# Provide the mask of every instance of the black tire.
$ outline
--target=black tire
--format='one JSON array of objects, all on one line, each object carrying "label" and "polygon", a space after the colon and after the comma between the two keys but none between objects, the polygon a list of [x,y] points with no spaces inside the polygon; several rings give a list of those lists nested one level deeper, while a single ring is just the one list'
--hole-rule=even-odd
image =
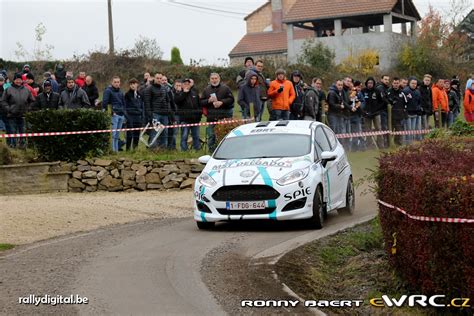
[{"label": "black tire", "polygon": [[338,210],[338,212],[344,214],[348,215],[352,215],[354,213],[355,207],[355,192],[352,177],[352,175],[349,179],[347,186],[346,193],[346,205],[345,207]]},{"label": "black tire", "polygon": [[215,226],[215,222],[201,222],[197,221],[196,223],[198,228],[201,230],[210,230],[214,228]]},{"label": "black tire", "polygon": [[314,195],[313,202],[313,215],[310,219],[310,223],[311,227],[317,229],[321,229],[323,226],[324,220],[326,216],[326,214],[322,196],[321,187],[318,187]]}]

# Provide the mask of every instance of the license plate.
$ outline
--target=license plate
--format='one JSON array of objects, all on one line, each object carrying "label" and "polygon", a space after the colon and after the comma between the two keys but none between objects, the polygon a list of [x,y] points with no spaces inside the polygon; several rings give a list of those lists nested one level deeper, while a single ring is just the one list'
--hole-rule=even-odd
[{"label": "license plate", "polygon": [[248,201],[246,202],[226,202],[226,209],[229,210],[261,210],[266,208],[265,201]]}]

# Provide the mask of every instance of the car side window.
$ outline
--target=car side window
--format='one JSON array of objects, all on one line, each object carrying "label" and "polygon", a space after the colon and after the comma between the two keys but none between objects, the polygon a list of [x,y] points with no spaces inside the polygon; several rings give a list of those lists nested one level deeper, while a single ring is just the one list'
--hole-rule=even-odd
[{"label": "car side window", "polygon": [[333,151],[337,146],[337,140],[335,134],[334,135],[333,131],[326,127],[323,127],[329,141],[330,146]]},{"label": "car side window", "polygon": [[331,147],[327,138],[326,135],[321,127],[317,127],[315,133],[315,145],[319,154],[322,152],[327,151],[331,151]]}]

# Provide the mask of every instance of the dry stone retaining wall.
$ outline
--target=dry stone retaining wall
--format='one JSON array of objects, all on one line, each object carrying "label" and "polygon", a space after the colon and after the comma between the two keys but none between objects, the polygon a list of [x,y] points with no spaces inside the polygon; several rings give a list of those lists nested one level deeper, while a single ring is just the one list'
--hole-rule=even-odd
[{"label": "dry stone retaining wall", "polygon": [[93,159],[80,160],[75,163],[61,163],[58,167],[58,171],[69,172],[68,189],[69,192],[83,192],[108,191],[113,192],[124,191],[167,190],[179,190],[193,187],[195,179],[197,178],[204,167],[197,159],[190,159],[171,161],[134,161],[123,158],[115,160]]}]

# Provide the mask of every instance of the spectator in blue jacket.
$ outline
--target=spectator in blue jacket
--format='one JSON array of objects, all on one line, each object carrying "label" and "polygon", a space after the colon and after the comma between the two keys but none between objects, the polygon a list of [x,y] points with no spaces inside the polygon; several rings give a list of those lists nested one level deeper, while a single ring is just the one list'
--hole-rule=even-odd
[{"label": "spectator in blue jacket", "polygon": [[[409,131],[421,130],[421,93],[417,88],[418,82],[416,78],[410,78],[408,82],[408,86],[404,88],[403,92],[405,95],[407,100],[406,109],[408,117],[406,121],[406,130]],[[420,139],[419,135],[408,135],[407,140],[411,141],[415,139]]]},{"label": "spectator in blue jacket", "polygon": [[[108,109],[109,103],[112,107],[112,129],[114,130],[121,129],[124,123],[125,117],[125,101],[123,92],[120,89],[121,82],[119,76],[113,76],[111,86],[107,87],[104,92],[102,106],[104,111]],[[120,147],[119,148],[120,132],[118,131],[112,131],[112,148],[113,152],[118,152]]]}]

